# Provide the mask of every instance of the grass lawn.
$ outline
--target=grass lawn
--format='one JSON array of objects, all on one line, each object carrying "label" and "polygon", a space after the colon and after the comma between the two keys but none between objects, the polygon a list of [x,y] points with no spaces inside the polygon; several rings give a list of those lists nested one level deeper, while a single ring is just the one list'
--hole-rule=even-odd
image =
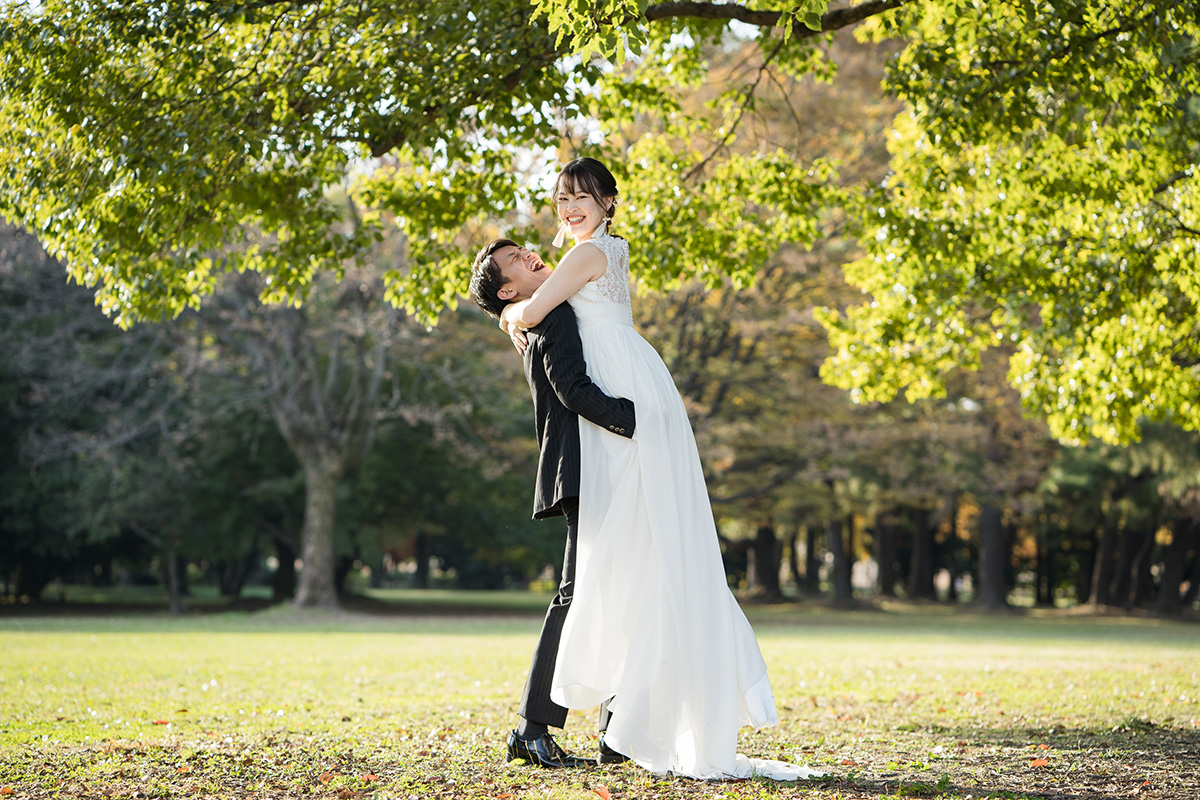
[{"label": "grass lawn", "polygon": [[[936,611],[832,612],[789,606],[749,609],[772,677],[782,724],[777,728],[741,734],[742,753],[818,765],[830,776],[794,785],[759,781],[699,782],[655,776],[628,765],[562,773],[504,764],[503,751],[547,597],[451,595],[421,600],[421,614],[299,614],[289,608],[171,618],[165,615],[0,616],[0,797],[56,797],[582,798],[761,797],[862,798],[1200,798],[1200,625],[1141,618],[1013,615],[987,616]],[[562,741],[577,752],[594,752],[594,713],[573,713]],[[502,598],[502,613],[481,613]]]}]

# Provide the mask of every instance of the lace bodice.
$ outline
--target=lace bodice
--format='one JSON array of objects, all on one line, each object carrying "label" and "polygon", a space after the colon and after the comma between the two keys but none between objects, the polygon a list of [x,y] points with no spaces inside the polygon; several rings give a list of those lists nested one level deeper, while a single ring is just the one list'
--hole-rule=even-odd
[{"label": "lace bodice", "polygon": [[605,229],[592,239],[576,246],[596,246],[605,254],[607,265],[605,273],[599,278],[586,284],[575,294],[568,301],[575,313],[581,329],[598,324],[618,324],[633,325],[629,284],[629,248],[626,240],[609,235]]}]

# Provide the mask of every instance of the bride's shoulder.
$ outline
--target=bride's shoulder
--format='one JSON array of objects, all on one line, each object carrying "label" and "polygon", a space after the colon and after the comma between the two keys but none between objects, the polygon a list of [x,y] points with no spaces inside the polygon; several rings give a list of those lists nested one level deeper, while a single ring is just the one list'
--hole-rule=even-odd
[{"label": "bride's shoulder", "polygon": [[589,280],[594,280],[598,275],[603,274],[607,267],[607,258],[600,244],[593,240],[586,240],[575,245],[565,254],[559,263],[559,269],[566,267],[572,270],[580,270],[586,272],[589,276]]}]

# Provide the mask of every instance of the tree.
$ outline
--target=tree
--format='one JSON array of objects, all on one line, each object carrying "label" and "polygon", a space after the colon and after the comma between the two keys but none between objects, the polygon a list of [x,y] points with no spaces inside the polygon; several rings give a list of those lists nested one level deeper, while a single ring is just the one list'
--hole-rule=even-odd
[{"label": "tree", "polygon": [[[339,273],[348,261],[367,252],[384,227],[377,213],[367,213],[353,229],[333,231],[344,212],[325,192],[364,166],[379,166],[363,196],[397,213],[409,239],[411,271],[388,275],[394,300],[427,315],[455,303],[465,259],[446,232],[467,220],[505,211],[518,193],[507,147],[532,147],[558,141],[550,109],[570,105],[571,91],[554,65],[559,55],[544,27],[530,24],[524,0],[501,0],[472,7],[441,1],[199,3],[152,0],[100,5],[79,0],[5,4],[1,11],[0,80],[4,98],[0,113],[0,212],[36,232],[51,254],[65,261],[73,279],[96,290],[98,303],[120,324],[173,316],[211,292],[223,271],[248,269],[263,273],[266,299],[299,301],[319,271]],[[579,78],[594,77],[599,69],[584,65]],[[437,151],[440,169],[427,157]]]},{"label": "tree", "polygon": [[[5,409],[12,422],[0,476],[9,565],[17,573],[20,593],[33,595],[94,544],[135,534],[161,552],[164,575],[172,575],[183,534],[163,498],[178,492],[179,460],[170,458],[183,428],[184,408],[195,366],[173,331],[163,326],[147,326],[126,335],[117,330],[96,310],[89,292],[65,284],[54,275],[59,271],[33,238],[6,225],[0,231],[0,282],[6,302],[0,308],[0,327],[6,340],[4,387],[11,398]],[[180,584],[171,580],[172,605],[178,610]]]},{"label": "tree", "polygon": [[910,108],[896,123],[892,142],[892,174],[881,188],[865,197],[861,231],[867,255],[847,268],[848,279],[871,294],[872,302],[826,318],[837,353],[825,367],[827,378],[870,399],[889,397],[903,388],[911,398],[941,393],[947,373],[962,364],[978,364],[982,351],[999,347],[1009,351],[1009,378],[1031,410],[1047,419],[1055,436],[1076,443],[1093,436],[1112,442],[1136,438],[1141,420],[1167,419],[1189,428],[1200,426],[1200,365],[1196,321],[1200,289],[1193,276],[1200,240],[1196,164],[1200,151],[1200,5],[1159,1],[1145,4],[1063,1],[1040,4],[909,4],[874,24],[877,35],[916,34],[889,70],[888,85]]},{"label": "tree", "polygon": [[[466,258],[455,237],[487,216],[531,222],[538,185],[509,167],[514,155],[582,144],[614,165],[626,188],[628,215],[646,246],[635,268],[649,288],[669,288],[691,278],[744,287],[782,243],[808,245],[821,235],[818,219],[838,208],[869,252],[847,272],[872,302],[825,316],[837,349],[824,375],[864,399],[939,394],[947,372],[1001,342],[1012,349],[1010,379],[1061,439],[1129,439],[1143,416],[1197,424],[1196,287],[1189,277],[1196,250],[1197,4],[1160,1],[1139,5],[1061,0],[1036,6],[881,0],[830,10],[820,0],[783,0],[764,10],[730,4],[611,2],[594,10],[563,0],[494,2],[468,10],[447,2],[174,3],[163,0],[101,5],[72,0],[6,5],[1,15],[0,209],[35,231],[122,324],[194,306],[226,268],[261,270],[272,299],[300,299],[317,270],[338,270],[367,251],[389,212],[409,236],[407,268],[388,273],[389,297],[428,320],[457,299]],[[836,165],[756,134],[750,125],[756,100],[779,74],[833,77],[823,49],[837,30],[869,37],[903,37],[908,43],[890,66],[886,85],[909,107],[889,134],[893,174],[881,185],[838,186]],[[339,214],[325,190],[345,182],[363,211],[361,226],[331,234]],[[717,69],[730,83],[705,114],[686,111],[681,100]],[[760,55],[739,71],[726,65],[727,43],[754,44]]]},{"label": "tree", "polygon": [[[579,47],[620,54],[623,33],[652,46],[664,35],[711,30],[715,22],[683,21],[684,17],[720,18],[762,27],[763,68],[777,58],[795,68],[801,49],[794,42],[854,22],[861,36],[906,38],[908,45],[889,66],[886,84],[908,108],[889,133],[892,174],[877,187],[840,195],[867,254],[847,268],[847,278],[872,296],[844,314],[825,313],[836,352],[825,366],[824,377],[864,399],[888,399],[904,389],[911,399],[943,394],[947,375],[962,365],[977,365],[984,349],[1011,348],[1009,378],[1031,410],[1047,419],[1056,437],[1077,442],[1094,435],[1113,442],[1135,438],[1140,419],[1171,419],[1190,428],[1200,425],[1200,407],[1194,403],[1200,377],[1195,320],[1200,291],[1192,277],[1200,235],[1196,197],[1200,83],[1200,5],[1162,1],[1143,4],[1062,0],[1043,4],[865,3],[816,16],[824,4],[782,0],[770,10],[704,3],[611,3],[603,16],[578,9],[567,0],[541,0],[552,26]],[[749,103],[734,105],[714,156],[727,144]],[[764,33],[778,25],[783,36]]]}]

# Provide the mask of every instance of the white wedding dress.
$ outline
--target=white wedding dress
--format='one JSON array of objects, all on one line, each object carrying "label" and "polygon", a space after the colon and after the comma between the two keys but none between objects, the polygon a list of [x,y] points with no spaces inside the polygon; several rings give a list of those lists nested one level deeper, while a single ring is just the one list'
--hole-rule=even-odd
[{"label": "white wedding dress", "polygon": [[574,596],[562,635],[551,694],[552,700],[568,708],[587,708],[609,700],[613,716],[605,737],[608,745],[650,771],[708,779],[761,776],[787,781],[823,773],[788,763],[748,758],[737,753],[737,733],[742,724],[763,727],[778,724],[774,697],[754,633],[727,585],[716,531],[693,432],[680,395],[659,354],[634,330],[630,305],[628,243],[601,230],[595,238],[577,246],[598,246],[607,257],[607,272],[569,299],[578,321],[589,377],[610,396],[632,399],[637,424],[632,442],[580,418],[581,460],[580,507]]}]

